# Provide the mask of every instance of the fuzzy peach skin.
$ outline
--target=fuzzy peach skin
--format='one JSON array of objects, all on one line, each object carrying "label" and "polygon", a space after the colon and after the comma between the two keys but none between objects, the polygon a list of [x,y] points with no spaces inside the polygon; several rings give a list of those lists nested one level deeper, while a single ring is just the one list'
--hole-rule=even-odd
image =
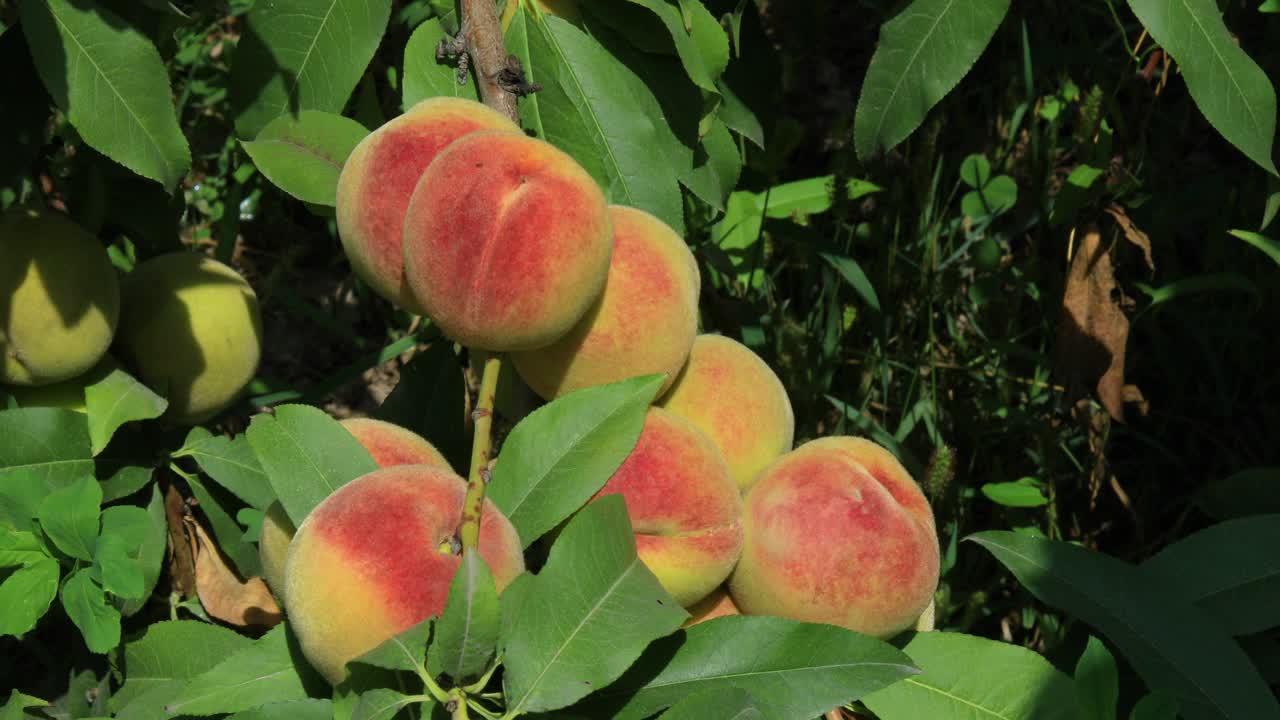
[{"label": "fuzzy peach skin", "polygon": [[835,436],[812,441],[781,458],[763,472],[745,499],[744,515],[745,541],[741,559],[729,582],[731,596],[743,613],[780,616],[802,621],[839,625],[871,636],[888,637],[913,626],[931,603],[939,578],[939,548],[932,511],[918,485],[888,451],[867,439]]},{"label": "fuzzy peach skin", "polygon": [[[339,421],[370,454],[375,463],[380,467],[404,465],[429,465],[453,472],[452,468],[444,457],[433,445],[417,434],[395,424],[370,418],[349,418]],[[284,590],[285,565],[289,543],[297,530],[278,501],[268,508],[263,521],[259,547],[264,579],[278,597],[283,600]]]},{"label": "fuzzy peach skin", "polygon": [[406,280],[419,306],[450,338],[472,348],[500,352],[533,349],[551,344],[572,329],[602,293],[608,270],[613,239],[605,197],[595,182],[576,161],[550,144],[518,134],[490,131],[471,133],[448,146],[425,171],[410,199],[404,226]]},{"label": "fuzzy peach skin", "polygon": [[[379,469],[340,487],[305,518],[289,546],[285,572],[285,606],[305,657],[334,685],[346,677],[346,663],[412,626],[443,611],[452,578],[461,561],[452,548],[466,489],[465,480],[446,470],[417,464]],[[487,500],[484,506],[478,550],[491,569],[499,592],[524,570],[521,542],[509,521]]]},{"label": "fuzzy peach skin", "polygon": [[735,604],[725,588],[719,587],[702,600],[687,609],[691,616],[681,627],[687,628],[714,618],[741,614],[740,610]]},{"label": "fuzzy peach skin", "polygon": [[370,418],[347,418],[340,422],[370,454],[375,463],[380,467],[416,464],[430,465],[452,470],[447,460],[431,443],[416,433],[393,423]]},{"label": "fuzzy peach skin", "polygon": [[700,335],[695,340],[688,361],[669,392],[660,400],[659,405],[687,419],[713,439],[729,465],[731,473],[744,494],[758,473],[768,464],[792,448],[794,437],[794,415],[788,395],[779,378],[763,360],[747,347],[727,337],[716,335]]},{"label": "fuzzy peach skin", "polygon": [[518,133],[518,127],[502,114],[476,101],[449,97],[435,97],[420,102],[401,115],[389,121],[362,140],[351,153],[342,169],[337,190],[336,213],[339,235],[353,270],[377,293],[400,307],[417,311],[404,280],[401,236],[405,212],[412,192],[423,172],[440,151],[463,135],[479,130],[505,130]]},{"label": "fuzzy peach skin", "polygon": [[661,220],[641,210],[616,205],[609,208],[615,244],[604,292],[584,317],[569,333],[547,347],[511,355],[518,374],[541,396],[549,400],[583,388],[652,373],[664,373],[668,376],[662,390],[670,387],[688,357],[697,332],[700,279],[696,262],[685,241]]},{"label": "fuzzy peach skin", "polygon": [[660,408],[650,408],[636,447],[595,497],[618,493],[623,496],[634,531],[639,557],[680,605],[688,607],[704,598],[727,578],[739,556],[743,540],[741,499],[724,461],[712,442],[690,423]]}]

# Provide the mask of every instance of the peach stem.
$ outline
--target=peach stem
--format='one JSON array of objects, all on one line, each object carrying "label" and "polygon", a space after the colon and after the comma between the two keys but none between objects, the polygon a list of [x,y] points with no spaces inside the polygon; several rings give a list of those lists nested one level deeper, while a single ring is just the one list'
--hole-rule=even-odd
[{"label": "peach stem", "polygon": [[489,462],[492,448],[491,431],[492,418],[498,380],[502,362],[501,355],[496,354],[487,358],[484,365],[476,406],[473,412],[474,426],[473,444],[468,485],[463,507],[462,520],[459,535],[464,553],[477,547],[484,499],[490,475]]},{"label": "peach stem", "polygon": [[502,113],[518,124],[516,96],[505,88],[499,79],[508,62],[501,25],[495,0],[461,0],[460,5],[462,19],[460,32],[466,51],[470,55],[472,68],[478,81],[481,97],[485,104]]}]

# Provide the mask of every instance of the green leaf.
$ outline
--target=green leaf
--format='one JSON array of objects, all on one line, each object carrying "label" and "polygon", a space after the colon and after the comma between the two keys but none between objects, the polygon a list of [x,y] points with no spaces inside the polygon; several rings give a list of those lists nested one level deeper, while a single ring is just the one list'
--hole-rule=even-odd
[{"label": "green leaf", "polygon": [[1209,484],[1201,490],[1198,500],[1199,505],[1209,515],[1220,520],[1253,515],[1280,513],[1280,467],[1257,467],[1244,470],[1229,477]]},{"label": "green leaf", "polygon": [[619,720],[640,720],[694,693],[735,688],[750,691],[764,718],[782,720],[814,717],[918,673],[906,654],[879,640],[835,626],[797,622],[782,618],[763,616],[731,616],[700,624],[652,644],[627,674],[583,705]]},{"label": "green leaf", "polygon": [[174,453],[172,457],[192,457],[204,472],[217,483],[250,506],[264,512],[277,499],[268,479],[245,433],[232,438],[220,435],[213,435],[203,428],[195,427],[188,434],[181,449]]},{"label": "green leaf", "polygon": [[718,85],[722,100],[718,114],[719,118],[732,130],[752,141],[759,148],[764,148],[763,129],[758,119],[748,106],[739,99],[722,80]]},{"label": "green leaf", "polygon": [[206,715],[238,712],[271,703],[304,700],[308,697],[303,677],[295,663],[307,667],[300,654],[296,655],[285,624],[279,624],[250,646],[234,653],[210,669],[191,679],[165,706],[170,715]]},{"label": "green leaf", "polygon": [[399,381],[378,410],[377,417],[415,432],[428,439],[446,458],[453,468],[465,468],[469,460],[470,438],[464,425],[466,387],[461,365],[449,342],[440,341],[419,352],[401,369]]},{"label": "green leaf", "polygon": [[74,624],[79,628],[90,651],[96,653],[105,653],[119,645],[121,636],[120,611],[106,601],[104,590],[93,577],[90,569],[83,569],[74,573],[64,582],[60,596],[63,607]]},{"label": "green leaf", "polygon": [[103,589],[121,598],[136,600],[141,598],[145,592],[144,579],[140,565],[130,554],[130,548],[121,536],[113,534],[105,534],[99,537],[95,550],[94,567],[101,576]]},{"label": "green leaf", "polygon": [[427,98],[442,96],[479,100],[478,90],[470,74],[466,83],[458,84],[456,68],[436,61],[436,47],[447,36],[439,18],[432,18],[422,23],[414,30],[407,43],[404,52],[402,106],[405,111]]},{"label": "green leaf", "polygon": [[962,161],[959,172],[961,180],[972,189],[980,189],[987,185],[991,178],[991,170],[989,160],[982,154],[971,154]]},{"label": "green leaf", "polygon": [[1228,233],[1237,238],[1242,240],[1266,254],[1270,259],[1278,265],[1280,265],[1280,243],[1265,236],[1258,233],[1242,230],[1229,230]]},{"label": "green leaf", "polygon": [[60,488],[83,476],[95,472],[86,415],[71,410],[56,408],[24,408],[0,411],[0,434],[5,440],[0,446],[0,489],[13,477],[20,474],[36,479],[47,491]]},{"label": "green leaf", "polygon": [[141,636],[126,643],[124,647],[125,684],[110,698],[110,709],[123,718],[140,716],[157,717],[165,704],[191,679],[211,669],[237,651],[250,647],[252,640],[220,626],[198,621],[161,621],[147,626]]},{"label": "green leaf", "polygon": [[913,720],[917,717],[986,720],[990,718],[1022,718],[1038,720],[1075,720],[1082,717],[1070,679],[1035,652],[1022,647],[959,633],[926,632],[916,634],[903,649],[923,672],[863,697],[862,702],[883,720]]},{"label": "green leaf", "polygon": [[1151,689],[1167,692],[1178,699],[1188,717],[1259,717],[1280,716],[1280,706],[1238,645],[1207,614],[1173,596],[1162,586],[1150,582],[1140,570],[1124,562],[1071,544],[1040,539],[1005,531],[987,531],[969,537],[993,553],[1034,595],[1047,604],[1070,613],[1102,632],[1129,660]]},{"label": "green leaf", "polygon": [[644,209],[683,234],[683,209],[676,170],[670,159],[680,152],[663,119],[661,108],[646,85],[625,65],[577,27],[560,18],[546,15],[537,20],[522,10],[517,13],[506,34],[507,50],[521,58],[527,81],[540,83],[543,89],[520,102],[521,124],[576,159],[600,185],[609,202]]},{"label": "green leaf", "polygon": [[270,121],[282,115],[308,110],[340,113],[376,51],[390,19],[390,0],[276,0],[254,4],[246,17],[247,25],[238,45],[230,79],[230,100],[235,113],[235,129],[240,138],[255,138]]},{"label": "green leaf", "polygon": [[127,617],[136,613],[144,607],[160,576],[168,539],[166,518],[163,498],[158,487],[153,487],[150,500],[145,510],[132,506],[106,507],[101,516],[101,536],[117,535],[124,539],[129,549],[129,556],[135,560],[141,572],[143,584],[143,592],[137,600],[128,600],[118,603],[122,614]]},{"label": "green leaf", "polygon": [[1087,645],[1076,666],[1074,682],[1077,698],[1084,717],[1100,720],[1116,720],[1116,706],[1119,699],[1118,675],[1115,660],[1103,642],[1090,635]]},{"label": "green leaf", "polygon": [[339,176],[345,161],[357,144],[370,134],[366,128],[354,120],[323,111],[305,110],[295,116],[288,114],[272,119],[254,139],[239,141],[259,170],[275,185],[290,195],[305,202],[332,207],[336,204],[336,195]]},{"label": "green leaf", "polygon": [[185,175],[191,164],[190,151],[178,123],[167,73],[158,51],[146,36],[102,5],[82,0],[24,0],[20,5],[21,23],[37,68],[47,90],[86,143],[126,167],[172,190]]},{"label": "green leaf", "polygon": [[486,668],[496,649],[501,623],[501,615],[496,587],[489,567],[477,553],[466,552],[452,581],[445,608],[435,626],[434,636],[427,655],[428,670],[434,677],[444,673],[457,682],[480,675]]},{"label": "green leaf", "polygon": [[0,635],[22,635],[34,628],[39,619],[46,613],[58,588],[60,569],[58,562],[50,558],[36,560],[13,572],[0,583]]},{"label": "green leaf", "polygon": [[962,198],[962,212],[972,218],[980,218],[998,214],[1009,210],[1016,204],[1017,196],[1017,187],[1012,178],[1006,175],[1001,175],[992,179],[982,189],[966,193]]},{"label": "green leaf", "polygon": [[542,572],[506,589],[503,611],[511,613],[503,628],[504,690],[510,712],[536,712],[564,707],[613,681],[631,665],[651,641],[675,631],[688,616],[639,559],[624,502],[620,496],[605,496],[585,507],[569,523],[553,546]]},{"label": "green leaf", "polygon": [[38,519],[44,532],[61,551],[74,558],[89,561],[93,559],[93,550],[99,527],[99,516],[102,494],[100,485],[92,476],[88,476],[67,487],[53,492],[44,498],[38,512]]},{"label": "green leaf", "polygon": [[738,182],[742,166],[742,159],[736,143],[724,122],[719,119],[713,119],[709,133],[702,137],[689,172],[681,174],[681,182],[705,202],[717,209],[723,209],[725,200]]},{"label": "green leaf", "polygon": [[880,312],[880,303],[878,297],[870,281],[858,263],[850,257],[827,252],[818,253],[846,281],[872,310]]},{"label": "green leaf", "polygon": [[27,566],[33,563],[51,557],[33,532],[0,526],[0,568],[17,567]]},{"label": "green leaf", "polygon": [[1257,10],[1262,13],[1280,13],[1280,0],[1264,0]]},{"label": "green leaf", "polygon": [[[1267,195],[1261,222],[1259,226],[1259,231],[1265,231],[1280,212],[1280,180],[1275,177],[1270,177],[1268,181]],[[1277,7],[1280,8],[1280,0],[1273,0],[1277,3]],[[1276,12],[1280,12],[1279,8]]]},{"label": "green leaf", "polygon": [[1218,272],[1198,275],[1179,279],[1159,287],[1155,287],[1145,283],[1135,282],[1134,286],[1150,298],[1150,307],[1162,305],[1169,302],[1207,293],[1224,292],[1239,292],[1249,295],[1255,303],[1260,302],[1261,296],[1260,290],[1244,275],[1234,272]]},{"label": "green leaf", "polygon": [[49,706],[49,703],[36,697],[24,694],[15,689],[10,692],[9,698],[0,709],[0,720],[23,720],[25,716],[24,709]]},{"label": "green leaf", "polygon": [[333,702],[326,699],[306,699],[284,702],[270,703],[259,707],[235,713],[227,717],[226,720],[333,720]]},{"label": "green leaf", "polygon": [[415,671],[422,666],[431,629],[434,620],[429,618],[385,641],[375,648],[348,663],[349,665],[360,664],[392,670]]},{"label": "green leaf", "polygon": [[1276,122],[1276,93],[1266,74],[1235,41],[1225,24],[1215,0],[1182,0],[1176,3],[1163,0],[1129,0],[1130,7],[1154,40],[1176,60],[1193,100],[1212,126],[1250,159],[1273,175],[1278,175],[1272,156],[1272,147]]},{"label": "green leaf", "polygon": [[758,707],[753,697],[745,689],[734,687],[723,687],[691,694],[678,702],[660,716],[660,720],[703,720],[714,717],[718,720],[761,720],[765,717]]},{"label": "green leaf", "polygon": [[1044,506],[1049,502],[1037,482],[1029,478],[1024,478],[1014,482],[986,483],[981,487],[981,491],[987,498],[996,503],[1008,507],[1026,508]]},{"label": "green leaf", "polygon": [[127,497],[142,489],[151,481],[155,469],[147,466],[140,466],[126,465],[114,472],[108,479],[101,482],[104,504]]},{"label": "green leaf", "polygon": [[113,369],[100,379],[85,386],[85,404],[93,455],[97,455],[105,448],[117,429],[126,422],[159,418],[168,407],[168,402],[123,370]]},{"label": "green leaf", "polygon": [[854,143],[859,158],[865,161],[907,138],[920,124],[928,113],[966,74],[984,50],[1008,11],[1010,0],[914,0],[895,17],[882,26],[878,43],[865,77],[854,117]]},{"label": "green leaf", "polygon": [[556,400],[530,414],[514,428],[505,441],[486,495],[513,523],[525,548],[584,505],[609,479],[633,449],[639,437],[647,410],[662,384],[662,376],[650,375],[577,391]]},{"label": "green leaf", "polygon": [[1280,545],[1280,514],[1255,516],[1224,522],[1194,533],[1167,546],[1141,565],[1143,572],[1163,583],[1168,591],[1212,615],[1233,635],[1247,635],[1280,625],[1280,560],[1275,551]]},{"label": "green leaf", "polygon": [[634,4],[647,8],[659,18],[670,34],[677,54],[689,78],[697,86],[710,93],[719,93],[716,82],[723,73],[729,58],[729,44],[727,35],[714,17],[700,1],[692,0],[688,5],[691,9],[692,30],[687,29],[679,7],[666,0],[628,0]]},{"label": "green leaf", "polygon": [[1054,200],[1050,213],[1050,225],[1058,225],[1071,220],[1080,209],[1101,195],[1105,188],[1105,184],[1098,184],[1098,180],[1105,176],[1105,171],[1082,163],[1072,170]]},{"label": "green leaf", "polygon": [[[351,720],[389,720],[406,707],[417,703],[432,702],[425,696],[414,696],[406,695],[391,689],[379,688],[362,693],[354,708]],[[429,717],[431,713],[423,712],[420,717]]]},{"label": "green leaf", "polygon": [[301,405],[283,405],[276,408],[275,415],[260,414],[254,417],[246,434],[273,489],[295,526],[299,526],[312,509],[336,489],[360,476],[376,470],[377,466],[369,454],[350,432],[319,409]]},{"label": "green leaf", "polygon": [[1151,693],[1140,699],[1133,709],[1129,720],[1175,720],[1178,716],[1179,704],[1175,698],[1162,693]]}]

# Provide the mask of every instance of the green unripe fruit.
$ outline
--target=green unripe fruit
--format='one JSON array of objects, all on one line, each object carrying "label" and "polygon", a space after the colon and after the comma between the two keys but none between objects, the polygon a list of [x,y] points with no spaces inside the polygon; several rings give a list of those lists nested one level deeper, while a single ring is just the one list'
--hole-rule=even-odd
[{"label": "green unripe fruit", "polygon": [[53,213],[19,209],[0,218],[0,383],[35,387],[73,378],[94,366],[110,346],[116,327],[120,304],[120,290],[117,277],[105,250],[97,239],[66,217]]},{"label": "green unripe fruit", "polygon": [[256,374],[261,352],[262,328],[257,298],[252,288],[234,269],[198,253],[179,252],[156,257],[139,265],[126,279],[123,290],[123,313],[120,335],[124,353],[145,383],[170,401],[166,419],[179,424],[196,424],[214,416],[233,402]]}]

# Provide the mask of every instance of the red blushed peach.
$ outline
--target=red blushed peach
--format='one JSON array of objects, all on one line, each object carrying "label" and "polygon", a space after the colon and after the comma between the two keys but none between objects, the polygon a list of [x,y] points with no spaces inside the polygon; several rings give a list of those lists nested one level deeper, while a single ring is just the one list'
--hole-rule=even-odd
[{"label": "red blushed peach", "polygon": [[794,437],[794,415],[788,395],[779,378],[761,358],[742,344],[720,335],[699,335],[695,341],[687,363],[671,389],[660,401],[661,406],[689,420],[715,442],[728,463],[733,476],[744,494],[762,468],[792,448]]},{"label": "red blushed peach", "polygon": [[503,115],[478,102],[457,98],[440,97],[424,100],[382,126],[359,143],[348,158],[340,175],[336,203],[337,224],[342,244],[355,272],[379,295],[406,309],[417,311],[403,278],[402,230],[405,212],[414,188],[425,169],[446,146],[464,135],[479,130],[504,130],[518,133],[518,127]]},{"label": "red blushed peach", "polygon": [[549,400],[583,388],[613,382],[640,375],[665,372],[667,378],[662,391],[671,385],[687,359],[697,331],[700,280],[695,259],[682,238],[666,224],[644,211],[622,206],[609,207],[615,244],[604,292],[582,320],[569,333],[547,347],[512,355],[512,360],[521,377],[541,396]]},{"label": "red blushed peach", "polygon": [[407,282],[419,306],[450,338],[472,348],[500,352],[532,349],[550,344],[565,334],[580,320],[604,289],[612,245],[612,230],[603,193],[590,176],[572,158],[549,144],[523,135],[490,131],[469,134],[444,149],[423,175],[410,200],[404,223],[404,252]]},{"label": "red blushed peach", "polygon": [[837,437],[815,440],[782,457],[762,472],[744,501],[744,550],[728,586],[735,602],[743,613],[782,616],[797,620],[838,625],[873,636],[888,637],[913,626],[931,602],[939,577],[939,549],[932,511],[918,485],[888,451],[862,438]]},{"label": "red blushed peach", "polygon": [[682,626],[686,628],[715,618],[741,614],[740,610],[734,603],[731,597],[723,587],[719,587],[702,600],[687,609],[691,616]]},{"label": "red blushed peach", "polygon": [[639,557],[680,605],[690,606],[707,596],[729,576],[743,544],[742,501],[725,463],[713,443],[690,423],[657,407],[649,409],[637,446],[596,496],[622,494],[634,530]]},{"label": "red blushed peach", "polygon": [[[305,656],[330,682],[337,684],[346,676],[346,663],[412,626],[443,611],[452,578],[460,564],[453,539],[459,525],[466,488],[465,481],[447,470],[419,464],[380,469],[342,486],[315,508],[302,523],[289,547],[285,572],[285,602],[289,620]],[[482,515],[478,551],[492,571],[499,592],[524,570],[521,542],[509,521],[487,500]]]},{"label": "red blushed peach", "polygon": [[370,454],[375,463],[380,467],[419,464],[430,465],[452,470],[447,460],[432,444],[414,432],[392,423],[370,418],[348,418],[340,422]]},{"label": "red blushed peach", "polygon": [[[448,462],[433,445],[415,433],[392,423],[368,418],[348,418],[340,422],[370,454],[375,463],[380,467],[404,465],[429,465],[453,472]],[[283,600],[285,568],[288,546],[296,530],[279,502],[275,502],[268,509],[263,520],[259,549],[264,579],[279,599]]]}]

